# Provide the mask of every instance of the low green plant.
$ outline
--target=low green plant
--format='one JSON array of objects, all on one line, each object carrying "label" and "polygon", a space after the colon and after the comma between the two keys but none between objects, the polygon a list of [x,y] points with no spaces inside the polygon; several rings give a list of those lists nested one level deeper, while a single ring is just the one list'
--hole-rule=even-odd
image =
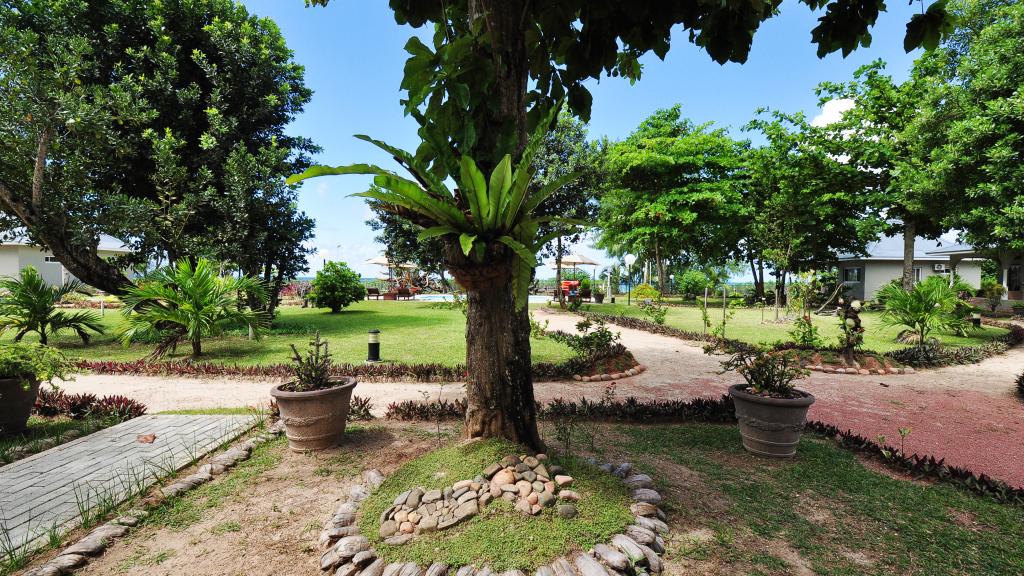
[{"label": "low green plant", "polygon": [[935,331],[946,330],[955,331],[966,328],[967,321],[960,310],[960,302],[957,291],[949,286],[944,278],[932,275],[909,290],[891,284],[884,287],[878,292],[885,302],[885,309],[881,316],[882,322],[888,326],[905,326],[918,346],[923,347],[928,343],[930,334]]},{"label": "low green plant", "polygon": [[76,371],[76,364],[55,348],[39,344],[17,343],[0,344],[0,377],[20,379],[27,390],[32,380],[49,381],[55,378],[66,379]]},{"label": "low green plant", "polygon": [[0,329],[10,329],[17,330],[13,340],[20,341],[26,334],[33,333],[38,335],[40,343],[47,344],[50,337],[69,330],[75,332],[84,344],[88,344],[90,339],[90,331],[102,335],[104,331],[97,313],[86,311],[69,311],[58,309],[57,304],[71,295],[81,293],[84,284],[74,279],[60,286],[49,286],[34,267],[28,266],[21,270],[19,277],[0,279]]},{"label": "low green plant", "polygon": [[1024,401],[1024,371],[1016,379],[1016,390],[1019,397]]},{"label": "low green plant", "polygon": [[754,394],[761,394],[773,397],[788,398],[794,397],[795,381],[809,375],[809,371],[803,368],[798,354],[791,350],[769,351],[754,347],[743,347],[736,351],[727,359],[721,362],[722,372],[736,371],[746,382],[749,391]]},{"label": "low green plant", "polygon": [[648,283],[642,283],[634,287],[630,292],[631,297],[640,301],[647,300],[656,300],[660,299],[661,295],[659,291]]},{"label": "low green plant", "polygon": [[308,295],[309,302],[318,308],[329,308],[331,313],[338,313],[345,307],[364,298],[366,294],[366,290],[362,283],[360,276],[343,262],[326,262],[323,269],[317,272],[316,276],[311,283],[311,290]]},{"label": "low green plant", "polygon": [[651,302],[643,302],[640,304],[640,308],[643,314],[659,325],[664,325],[667,313],[668,313],[668,308],[657,301],[653,301]]},{"label": "low green plant", "polygon": [[292,367],[294,375],[294,381],[287,387],[291,391],[300,392],[325,389],[333,386],[331,379],[332,360],[327,341],[321,339],[319,331],[317,331],[310,343],[305,356],[301,355],[295,345],[291,344],[292,354]]},{"label": "low green plant", "polygon": [[576,327],[578,334],[569,334],[562,332],[553,332],[548,335],[553,339],[565,343],[580,358],[598,358],[610,354],[620,338],[620,334],[612,332],[602,320],[587,318],[577,323]]},{"label": "low green plant", "polygon": [[809,315],[802,315],[795,321],[792,329],[789,333],[792,340],[801,347],[810,348],[819,348],[823,343],[818,331],[818,327],[814,326]]},{"label": "low green plant", "polygon": [[988,307],[991,312],[995,312],[998,308],[1006,291],[1005,286],[994,278],[983,278],[981,284],[981,286],[977,292],[978,296],[985,299]]},{"label": "low green plant", "polygon": [[186,259],[181,259],[173,265],[153,272],[128,289],[123,297],[125,324],[119,337],[123,345],[127,346],[139,339],[158,342],[151,356],[155,358],[174,351],[179,343],[186,342],[191,344],[193,357],[202,355],[202,338],[222,334],[224,324],[237,323],[252,329],[253,336],[258,339],[269,324],[269,317],[265,312],[246,307],[238,295],[244,292],[260,303],[267,300],[266,286],[260,281],[249,277],[220,277],[211,261],[201,258],[194,264]]}]

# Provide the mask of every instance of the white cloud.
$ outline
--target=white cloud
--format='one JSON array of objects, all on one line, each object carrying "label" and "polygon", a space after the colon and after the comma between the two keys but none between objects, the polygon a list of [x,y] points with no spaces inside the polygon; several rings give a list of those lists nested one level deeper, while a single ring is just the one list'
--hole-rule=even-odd
[{"label": "white cloud", "polygon": [[833,123],[839,121],[844,113],[853,108],[855,104],[852,99],[843,98],[831,100],[825,103],[822,108],[820,113],[812,119],[811,125],[817,127],[825,126]]}]

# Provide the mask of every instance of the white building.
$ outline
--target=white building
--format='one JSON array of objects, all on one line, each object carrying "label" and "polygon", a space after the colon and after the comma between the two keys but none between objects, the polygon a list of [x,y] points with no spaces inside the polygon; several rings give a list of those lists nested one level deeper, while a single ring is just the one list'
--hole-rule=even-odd
[{"label": "white building", "polygon": [[[27,239],[17,238],[0,243],[0,276],[7,277],[18,276],[23,268],[30,266],[35,267],[46,282],[52,285],[60,285],[74,278],[54,256],[49,250],[43,247],[31,245]],[[105,259],[121,255],[130,254],[131,250],[121,241],[111,236],[101,235],[98,250],[99,256]]]},{"label": "white building", "polygon": [[[902,278],[903,268],[903,235],[884,236],[867,247],[867,255],[840,254],[838,264],[839,274],[851,297],[861,299],[873,299],[878,290],[893,280]],[[980,288],[982,259],[972,254],[968,257],[951,257],[943,248],[957,244],[949,239],[929,240],[919,237],[915,240],[914,261],[914,278],[917,283],[932,275],[948,276],[952,270],[974,288]]]}]

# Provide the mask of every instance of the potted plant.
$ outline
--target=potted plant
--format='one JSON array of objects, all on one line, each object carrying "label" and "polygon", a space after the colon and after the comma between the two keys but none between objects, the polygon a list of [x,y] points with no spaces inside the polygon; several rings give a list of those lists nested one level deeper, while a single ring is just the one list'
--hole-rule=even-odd
[{"label": "potted plant", "polygon": [[782,458],[791,457],[795,454],[805,423],[807,411],[815,399],[811,394],[794,388],[794,381],[809,374],[801,365],[798,354],[791,350],[783,351],[767,351],[752,347],[743,347],[722,364],[724,371],[736,370],[744,379],[745,383],[731,386],[728,391],[735,404],[735,412],[745,449],[757,455]]},{"label": "potted plant", "polygon": [[603,303],[604,297],[605,297],[605,293],[603,289],[599,287],[595,287],[593,291],[593,297],[595,302],[599,304]]},{"label": "potted plant", "polygon": [[305,356],[300,355],[296,347],[292,344],[294,379],[272,388],[271,395],[278,404],[281,419],[284,423],[290,449],[299,452],[325,449],[337,446],[343,438],[353,389],[357,381],[351,377],[331,377],[331,361],[327,342],[322,340],[317,330]]},{"label": "potted plant", "polygon": [[0,345],[0,435],[20,433],[25,430],[28,419],[38,393],[40,382],[58,378],[65,379],[74,372],[74,364],[55,348],[39,344],[12,343]]}]

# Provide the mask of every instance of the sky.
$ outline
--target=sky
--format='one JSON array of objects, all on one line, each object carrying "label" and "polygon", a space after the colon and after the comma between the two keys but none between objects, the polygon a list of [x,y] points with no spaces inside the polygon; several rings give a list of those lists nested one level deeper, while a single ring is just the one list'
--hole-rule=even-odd
[{"label": "sky", "polygon": [[[803,4],[785,0],[778,16],[763,24],[756,36],[747,63],[718,65],[704,51],[689,43],[681,27],[674,31],[672,48],[663,62],[651,53],[643,59],[643,76],[634,86],[619,78],[605,78],[588,84],[594,98],[589,137],[623,138],[655,110],[681,104],[684,115],[697,122],[729,127],[733,137],[745,138],[740,129],[761,106],[789,112],[802,111],[820,124],[840,114],[846,103],[831,103],[822,109],[813,88],[822,81],[848,82],[857,68],[879,58],[888,63],[887,70],[897,80],[906,79],[917,53],[906,54],[902,47],[906,23],[919,5],[893,1],[872,31],[873,43],[844,58],[837,53],[818,60],[809,36],[818,16]],[[328,7],[304,8],[302,0],[242,0],[251,13],[273,19],[280,28],[297,62],[306,68],[305,82],[314,92],[312,100],[287,131],[311,138],[324,149],[314,160],[327,165],[369,162],[396,169],[391,159],[371,145],[353,138],[354,134],[366,134],[411,151],[418,145],[415,121],[402,113],[400,85],[406,54],[402,48],[410,36],[420,31],[396,24],[386,1],[333,0]],[[373,216],[363,200],[347,196],[367,189],[369,178],[358,176],[339,176],[305,181],[300,191],[300,208],[316,220],[314,255],[310,257],[310,275],[322,267],[323,260],[341,260],[367,278],[381,273],[380,268],[365,261],[384,252],[365,222]],[[586,241],[574,249],[604,264],[610,261]],[[539,277],[554,276],[553,271],[539,271]]]}]

